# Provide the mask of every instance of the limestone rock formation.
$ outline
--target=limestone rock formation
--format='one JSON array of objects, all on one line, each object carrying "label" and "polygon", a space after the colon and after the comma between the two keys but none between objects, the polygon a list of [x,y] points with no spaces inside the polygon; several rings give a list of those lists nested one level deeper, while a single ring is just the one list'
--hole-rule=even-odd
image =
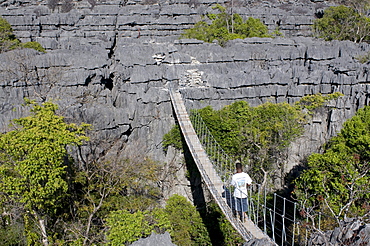
[{"label": "limestone rock formation", "polygon": [[170,234],[167,232],[163,233],[165,234],[158,234],[152,233],[149,237],[144,239],[140,239],[137,241],[131,244],[131,246],[150,246],[154,245],[159,246],[176,246],[176,245],[172,243]]},{"label": "limestone rock formation", "polygon": [[[215,1],[202,0],[144,1],[74,1],[71,9],[67,9],[63,1],[6,0],[1,2],[0,14],[11,23],[17,36],[23,41],[38,41],[48,50],[45,54],[30,50],[13,51],[0,54],[0,130],[5,131],[11,119],[17,118],[25,114],[21,105],[24,97],[41,101],[52,100],[60,106],[61,113],[70,121],[79,122],[83,121],[93,125],[92,141],[81,149],[84,158],[101,158],[118,154],[127,155],[140,151],[154,159],[166,163],[165,177],[175,170],[182,170],[177,152],[171,148],[166,154],[161,147],[162,138],[175,122],[168,92],[169,86],[178,86],[189,108],[199,108],[210,105],[217,109],[236,100],[246,100],[253,106],[267,101],[278,102],[286,101],[293,103],[305,95],[316,93],[326,94],[338,91],[346,95],[317,114],[307,126],[305,135],[292,146],[284,172],[288,172],[312,151],[319,151],[320,145],[337,133],[345,119],[351,117],[358,108],[368,104],[369,90],[369,65],[357,62],[356,57],[366,54],[370,48],[368,44],[356,44],[349,42],[326,42],[302,36],[310,35],[310,27],[317,11],[328,5],[324,2],[303,0],[299,1],[249,1],[235,6],[234,10],[244,15],[261,18],[272,30],[278,27],[288,37],[275,39],[261,38],[251,38],[231,41],[224,49],[214,43],[206,43],[196,40],[178,39],[183,30],[192,26],[205,12],[211,12]],[[163,180],[163,187],[172,182],[177,184],[168,193],[175,192],[191,197],[188,183],[183,172],[179,171],[174,181]]]},{"label": "limestone rock formation", "polygon": [[370,224],[365,224],[359,220],[353,219],[354,220],[348,219],[347,221],[343,221],[340,228],[338,227],[331,231],[323,232],[317,232],[312,234],[308,243],[309,246],[338,246],[345,245],[358,246],[367,245],[370,241]]}]

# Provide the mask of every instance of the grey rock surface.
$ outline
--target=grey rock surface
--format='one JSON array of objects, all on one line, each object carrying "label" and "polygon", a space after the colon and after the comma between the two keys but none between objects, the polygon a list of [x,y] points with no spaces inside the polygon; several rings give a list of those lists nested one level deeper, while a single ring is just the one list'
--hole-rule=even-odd
[{"label": "grey rock surface", "polygon": [[354,219],[353,220],[349,220],[341,222],[341,227],[338,227],[331,231],[323,232],[317,232],[312,234],[308,243],[309,246],[338,246],[345,245],[358,246],[367,245],[370,241],[370,224],[366,224],[358,220]]},{"label": "grey rock surface", "polygon": [[[47,49],[80,47],[91,44],[107,49],[112,48],[116,39],[140,39],[140,42],[165,42],[177,40],[184,30],[192,26],[201,19],[203,14],[216,12],[211,8],[217,3],[227,5],[230,1],[198,0],[183,0],[161,1],[157,0],[127,1],[114,0],[110,1],[89,1],[97,3],[93,6],[87,1],[73,1],[71,9],[63,9],[63,1],[41,1],[31,0],[27,1],[19,0],[5,0],[0,3],[0,15],[7,19],[13,27],[18,37],[23,41],[38,41]],[[308,0],[288,1],[269,0],[267,1],[234,1],[233,12],[239,14],[244,18],[252,17],[261,19],[271,31],[278,29],[286,37],[311,35],[311,26],[317,12],[328,6],[327,2],[313,2]],[[50,2],[59,2],[55,6],[51,6]]]},{"label": "grey rock surface", "polygon": [[149,237],[140,239],[137,241],[131,244],[131,246],[154,246],[152,245],[159,246],[176,246],[176,245],[172,243],[170,235],[168,232],[163,233],[165,234],[160,234],[152,233]]},{"label": "grey rock surface", "polygon": [[[111,155],[129,155],[139,150],[155,160],[165,163],[168,172],[163,172],[163,188],[168,194],[179,193],[191,198],[191,192],[175,149],[164,153],[161,145],[163,136],[175,122],[168,92],[169,85],[178,85],[188,108],[199,108],[210,105],[217,109],[238,100],[244,100],[255,106],[268,101],[294,103],[303,96],[316,93],[328,94],[339,91],[345,95],[317,113],[307,125],[305,134],[290,147],[290,154],[282,172],[287,173],[310,153],[320,151],[320,146],[339,131],[343,122],[354,114],[357,109],[369,103],[369,65],[359,63],[356,58],[370,51],[370,45],[336,41],[328,42],[302,36],[308,35],[315,11],[327,5],[324,1],[318,3],[305,0],[291,2],[277,1],[251,1],[234,9],[241,14],[260,18],[273,30],[278,24],[288,38],[252,38],[230,41],[224,49],[215,43],[205,43],[198,40],[178,39],[181,32],[199,20],[201,14],[213,11],[211,7],[216,2],[203,0],[193,4],[184,1],[158,2],[151,5],[140,1],[130,2],[113,1],[99,2],[94,8],[86,1],[74,2],[74,9],[63,14],[59,5],[52,11],[45,1],[25,1],[5,1],[1,3],[0,14],[11,23],[17,35],[24,41],[37,40],[48,49],[48,53],[39,53],[31,50],[13,51],[0,54],[0,128],[2,132],[6,131],[10,120],[27,114],[21,106],[24,96],[39,101],[52,100],[59,105],[60,111],[69,121],[89,123],[93,125],[92,142],[98,144],[93,150],[90,144],[82,147],[82,153],[89,158],[100,158]],[[179,170],[176,174],[168,175],[174,169]],[[170,182],[176,187],[168,189]],[[170,181],[164,178],[177,176]],[[176,164],[178,168],[168,168]]]}]

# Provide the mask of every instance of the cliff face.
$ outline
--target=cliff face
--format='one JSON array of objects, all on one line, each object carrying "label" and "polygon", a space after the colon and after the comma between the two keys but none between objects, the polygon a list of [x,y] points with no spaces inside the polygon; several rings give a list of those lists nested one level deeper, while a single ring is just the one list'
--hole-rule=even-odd
[{"label": "cliff face", "polygon": [[179,181],[170,181],[178,186],[171,192],[184,193],[183,187],[188,184],[182,179],[184,175],[175,152],[171,148],[167,154],[163,152],[161,144],[162,138],[175,122],[167,89],[171,83],[179,86],[189,108],[198,108],[211,105],[217,109],[236,100],[246,100],[253,106],[267,101],[280,102],[285,101],[294,102],[305,95],[316,93],[326,94],[338,91],[343,93],[345,97],[333,103],[332,107],[319,112],[307,126],[306,134],[292,146],[285,171],[289,170],[311,152],[319,150],[319,146],[339,130],[344,120],[352,116],[358,108],[368,104],[369,78],[369,66],[358,63],[355,57],[366,54],[370,47],[366,44],[356,44],[349,42],[325,42],[299,36],[308,34],[315,13],[325,4],[308,2],[282,3],[267,1],[260,5],[252,3],[233,8],[238,12],[263,19],[272,30],[278,25],[288,38],[267,39],[255,38],[231,41],[225,48],[195,40],[178,40],[179,33],[200,19],[200,15],[211,10],[212,1],[194,2],[156,2],[153,6],[140,2],[120,1],[99,2],[93,7],[87,2],[74,2],[74,8],[66,13],[61,13],[61,5],[53,11],[43,2],[12,2],[17,5],[4,1],[0,10],[0,14],[11,23],[17,35],[24,41],[38,41],[49,50],[45,55],[32,50],[8,52],[0,55],[1,72],[0,77],[0,130],[5,131],[10,120],[23,115],[20,105],[25,97],[42,101],[51,99],[60,106],[61,113],[74,122],[84,121],[93,125],[92,143],[98,143],[96,147],[85,146],[82,151],[84,156],[99,157],[124,153],[128,156],[136,152],[142,152],[159,161],[167,163],[165,177],[170,172],[178,172]]},{"label": "cliff face", "polygon": [[131,42],[141,43],[145,41],[152,42],[169,42],[177,39],[183,30],[193,26],[205,14],[213,11],[212,7],[217,3],[227,6],[230,13],[238,13],[245,18],[250,17],[259,18],[272,30],[279,29],[286,37],[311,35],[310,27],[316,14],[320,13],[327,5],[324,1],[296,0],[292,1],[280,0],[269,0],[265,1],[253,0],[244,1],[238,0],[229,1],[203,0],[121,0],[101,1],[91,0],[76,1],[58,0],[0,0],[0,14],[10,22],[16,31],[17,36],[24,41],[39,41],[46,49],[70,49],[89,44],[108,49],[114,47],[114,40],[121,39],[139,38],[139,40],[131,40]]}]

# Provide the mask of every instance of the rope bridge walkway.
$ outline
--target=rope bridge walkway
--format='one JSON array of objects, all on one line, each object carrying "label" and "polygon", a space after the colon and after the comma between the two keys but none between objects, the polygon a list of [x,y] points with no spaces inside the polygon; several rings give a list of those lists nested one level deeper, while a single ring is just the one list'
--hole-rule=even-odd
[{"label": "rope bridge walkway", "polygon": [[191,153],[204,182],[211,194],[223,213],[233,226],[243,238],[247,242],[254,239],[261,239],[272,244],[285,245],[307,245],[308,239],[308,230],[305,224],[315,222],[320,228],[320,216],[316,217],[309,217],[306,209],[291,201],[275,193],[267,199],[266,190],[258,184],[253,184],[249,187],[247,196],[248,202],[247,218],[243,221],[237,218],[235,211],[235,198],[231,195],[234,188],[230,185],[230,181],[235,169],[235,162],[226,154],[215,140],[198,113],[193,110],[189,116],[179,90],[169,89],[172,104],[181,130],[187,145]]},{"label": "rope bridge walkway", "polygon": [[201,144],[193,127],[187,112],[180,93],[178,92],[170,91],[171,99],[181,129],[186,142],[202,177],[207,187],[224,214],[234,227],[246,241],[254,238],[263,239],[269,237],[250,220],[248,218],[244,223],[237,219],[233,214],[233,212],[227,202],[226,197],[221,194],[225,193],[223,181],[217,173]]}]

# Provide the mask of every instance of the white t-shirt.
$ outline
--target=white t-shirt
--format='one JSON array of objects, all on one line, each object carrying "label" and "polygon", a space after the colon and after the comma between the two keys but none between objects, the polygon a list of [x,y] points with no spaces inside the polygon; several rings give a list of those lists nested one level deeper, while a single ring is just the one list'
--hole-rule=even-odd
[{"label": "white t-shirt", "polygon": [[232,184],[235,188],[234,193],[234,197],[241,198],[246,198],[247,196],[247,185],[249,185],[252,183],[252,179],[250,177],[247,173],[241,172],[242,173],[237,173],[232,176],[231,186]]}]

